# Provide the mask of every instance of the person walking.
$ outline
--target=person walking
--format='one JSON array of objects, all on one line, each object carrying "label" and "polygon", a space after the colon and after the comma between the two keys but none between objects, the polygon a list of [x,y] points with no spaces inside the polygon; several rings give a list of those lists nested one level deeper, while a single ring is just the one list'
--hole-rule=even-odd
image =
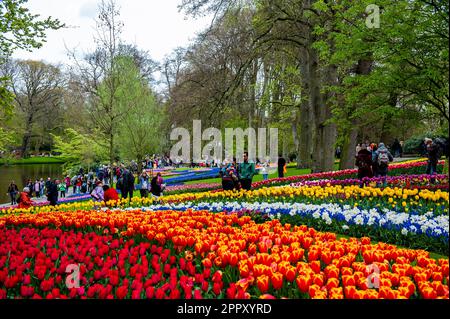
[{"label": "person walking", "polygon": [[122,184],[123,182],[121,193],[122,191],[122,199],[129,197],[131,201],[132,196],[133,198],[134,186],[135,178],[131,171],[127,169],[125,169],[122,174]]},{"label": "person walking", "polygon": [[53,180],[55,181],[51,181],[48,183],[47,192],[47,200],[49,201],[51,206],[56,206],[58,201],[58,195],[57,180]]},{"label": "person walking", "polygon": [[66,191],[69,192],[69,189],[71,184],[71,180],[69,175],[68,175],[64,178],[64,182],[66,187]]},{"label": "person walking", "polygon": [[145,198],[148,197],[149,193],[149,177],[146,171],[144,169],[139,177],[139,186],[141,198]]},{"label": "person walking", "polygon": [[33,194],[34,186],[34,185],[31,179],[30,178],[27,182],[26,186],[24,187],[27,187],[29,191],[29,197],[31,198]]},{"label": "person walking", "polygon": [[35,197],[38,198],[40,197],[40,183],[38,179],[36,179],[33,185],[34,193],[35,193]]},{"label": "person walking", "polygon": [[378,169],[377,154],[378,147],[377,144],[373,143],[370,146],[370,151],[372,155],[372,168],[373,176],[377,176]]},{"label": "person walking", "polygon": [[18,208],[21,209],[27,209],[33,206],[33,203],[29,196],[30,190],[27,186],[23,190],[23,192],[21,192],[18,201]]},{"label": "person walking", "polygon": [[65,198],[66,196],[65,197],[66,189],[66,183],[63,181],[59,183],[58,187],[59,193],[60,191],[60,196],[61,198]]},{"label": "person walking", "polygon": [[40,182],[39,180],[40,186],[40,196],[38,197],[42,198],[44,195],[45,188],[45,184],[43,178],[40,178]]},{"label": "person walking", "polygon": [[256,173],[255,167],[255,163],[249,161],[248,154],[248,152],[245,152],[243,158],[243,162],[239,164],[238,173],[239,173],[240,181],[241,185],[243,189],[248,191],[251,190],[252,186],[252,182],[253,178]]},{"label": "person walking", "polygon": [[280,178],[284,178],[286,166],[286,160],[282,157],[281,153],[279,156],[278,163],[278,177]]},{"label": "person walking", "polygon": [[365,178],[371,178],[373,177],[372,166],[372,153],[367,150],[367,146],[365,144],[361,144],[361,149],[357,155],[355,164],[358,168],[358,177],[361,181],[361,188],[364,184],[362,181]]},{"label": "person walking", "polygon": [[11,205],[15,205],[17,204],[17,200],[16,199],[19,192],[18,187],[15,182],[16,181],[11,181],[11,182],[8,188],[7,193],[10,197],[11,201]]},{"label": "person walking", "polygon": [[378,148],[375,153],[375,156],[374,161],[376,164],[377,168],[375,177],[382,177],[383,183],[383,187],[386,187],[386,177],[388,173],[388,169],[389,163],[393,162],[394,158],[393,156],[386,147],[384,143],[380,143]]},{"label": "person walking", "polygon": [[398,139],[396,138],[393,143],[391,148],[394,154],[392,155],[396,158],[400,157],[400,155],[402,152],[402,147]]},{"label": "person walking", "polygon": [[78,178],[77,176],[75,187],[76,185],[75,190],[75,194],[78,194],[76,195],[80,194],[81,190],[82,183],[82,179],[80,175]]},{"label": "person walking", "polygon": [[[438,146],[434,143],[432,139],[428,138],[425,138],[424,142],[425,142],[427,152],[428,162],[426,172],[426,174],[431,175],[435,175],[437,172],[437,166],[439,158],[439,150]],[[435,180],[433,177],[430,181],[434,184]]]},{"label": "person walking", "polygon": [[162,197],[163,187],[163,181],[161,173],[157,173],[157,174],[151,181],[151,192],[153,197],[159,198],[161,195]]},{"label": "person walking", "polygon": [[269,172],[269,164],[266,160],[262,165],[261,172],[264,181],[268,180]]}]

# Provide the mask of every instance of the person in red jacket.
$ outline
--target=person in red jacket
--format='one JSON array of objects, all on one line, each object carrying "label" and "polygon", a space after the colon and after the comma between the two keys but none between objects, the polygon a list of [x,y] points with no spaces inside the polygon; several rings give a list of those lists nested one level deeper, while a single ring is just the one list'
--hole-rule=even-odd
[{"label": "person in red jacket", "polygon": [[117,201],[119,200],[119,196],[117,192],[114,188],[110,188],[108,185],[104,185],[103,187],[104,193],[104,202],[106,203],[110,201]]},{"label": "person in red jacket", "polygon": [[21,193],[18,201],[19,205],[18,206],[19,209],[27,209],[33,206],[33,202],[31,200],[29,196],[30,189],[27,187],[25,187]]}]

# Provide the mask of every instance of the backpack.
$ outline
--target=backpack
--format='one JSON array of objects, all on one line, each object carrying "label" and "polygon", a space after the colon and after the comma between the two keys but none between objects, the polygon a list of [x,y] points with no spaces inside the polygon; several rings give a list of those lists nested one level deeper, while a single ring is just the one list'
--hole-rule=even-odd
[{"label": "backpack", "polygon": [[378,153],[378,164],[380,167],[384,167],[388,166],[389,162],[389,157],[387,152],[385,151]]}]

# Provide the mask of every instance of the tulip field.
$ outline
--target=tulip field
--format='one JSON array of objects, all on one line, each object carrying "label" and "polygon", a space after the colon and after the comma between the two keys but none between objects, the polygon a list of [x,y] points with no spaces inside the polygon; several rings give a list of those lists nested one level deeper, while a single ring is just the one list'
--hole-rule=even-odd
[{"label": "tulip field", "polygon": [[352,170],[298,176],[255,183],[252,191],[223,192],[214,184],[177,186],[158,200],[150,198],[136,198],[105,203],[96,203],[92,201],[68,202],[55,207],[41,206],[23,210],[9,208],[0,211],[0,299],[284,299],[449,299],[449,187],[447,175],[423,175],[426,163],[417,161],[392,166],[390,175],[385,184],[376,179],[365,180],[362,186]]}]

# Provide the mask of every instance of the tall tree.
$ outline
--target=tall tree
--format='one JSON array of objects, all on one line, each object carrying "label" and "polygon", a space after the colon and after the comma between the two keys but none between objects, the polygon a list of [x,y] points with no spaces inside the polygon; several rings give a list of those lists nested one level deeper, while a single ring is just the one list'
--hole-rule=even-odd
[{"label": "tall tree", "polygon": [[62,95],[62,89],[64,85],[64,78],[61,73],[59,67],[36,61],[10,61],[8,65],[8,72],[12,80],[12,91],[14,92],[17,109],[20,113],[23,119],[24,134],[22,141],[22,156],[27,157],[29,153],[30,141],[33,136],[33,129],[35,124],[44,117],[53,118],[60,107]]},{"label": "tall tree", "polygon": [[[34,48],[40,48],[45,41],[46,35],[46,30],[51,29],[57,30],[64,26],[59,20],[49,17],[43,20],[39,19],[39,15],[33,15],[25,6],[28,0],[4,0],[0,2],[0,66],[5,63],[14,51],[18,49],[30,50]],[[10,91],[11,81],[7,76],[0,74],[0,115],[0,122],[5,123],[10,117],[14,100],[14,94]],[[0,127],[0,140],[9,141],[8,133],[5,128]]]},{"label": "tall tree", "polygon": [[162,140],[164,137],[162,125],[164,118],[163,109],[158,103],[156,99],[144,77],[140,73],[139,68],[131,58],[125,56],[120,58],[121,73],[123,77],[123,83],[118,92],[118,98],[119,108],[124,110],[125,114],[119,126],[119,136],[118,141],[121,158],[128,160],[137,160],[140,170],[142,162],[149,153],[156,154],[161,152]]}]

